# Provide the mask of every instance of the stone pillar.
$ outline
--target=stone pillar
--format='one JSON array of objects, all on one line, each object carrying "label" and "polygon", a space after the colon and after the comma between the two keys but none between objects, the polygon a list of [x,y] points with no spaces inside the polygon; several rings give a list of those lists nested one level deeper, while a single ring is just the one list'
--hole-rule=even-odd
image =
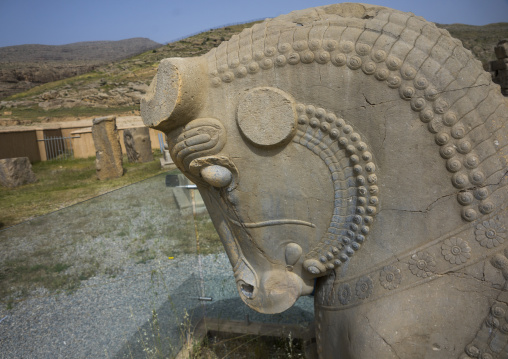
[{"label": "stone pillar", "polygon": [[153,161],[153,156],[151,146],[151,142],[149,134],[149,129],[146,127],[139,127],[135,128],[125,129],[123,134],[125,147],[127,154],[129,162],[137,162],[141,163]]},{"label": "stone pillar", "polygon": [[36,182],[36,178],[34,173],[33,173],[31,164],[28,157],[20,157],[16,158],[0,159],[0,184],[5,187],[12,188],[26,184]]},{"label": "stone pillar", "polygon": [[96,172],[98,179],[102,180],[120,177],[123,175],[123,171],[122,152],[116,122],[116,116],[108,116],[93,119],[92,134],[96,152]]},{"label": "stone pillar", "polygon": [[501,91],[504,96],[508,96],[508,40],[501,40],[494,49],[497,60],[489,63],[488,69],[492,76],[493,82],[499,84],[501,87]]},{"label": "stone pillar", "polygon": [[36,129],[36,136],[39,152],[41,162],[42,161],[47,161],[47,157],[45,144],[44,139],[44,134],[43,129]]}]

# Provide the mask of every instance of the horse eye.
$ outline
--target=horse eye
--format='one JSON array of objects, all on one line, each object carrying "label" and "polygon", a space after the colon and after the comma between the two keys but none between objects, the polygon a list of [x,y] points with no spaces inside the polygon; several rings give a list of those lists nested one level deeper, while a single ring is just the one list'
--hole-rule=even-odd
[{"label": "horse eye", "polygon": [[233,177],[231,171],[227,168],[222,166],[216,165],[211,165],[213,166],[208,166],[201,169],[201,176],[206,182],[214,187],[220,188],[228,186],[231,182]]}]

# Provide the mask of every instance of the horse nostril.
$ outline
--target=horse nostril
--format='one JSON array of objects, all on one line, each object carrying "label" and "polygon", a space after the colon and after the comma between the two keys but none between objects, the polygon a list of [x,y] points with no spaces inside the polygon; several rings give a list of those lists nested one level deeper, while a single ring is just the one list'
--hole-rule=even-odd
[{"label": "horse nostril", "polygon": [[253,296],[254,287],[253,286],[249,284],[244,283],[242,284],[241,284],[240,288],[243,295],[248,298],[252,298]]}]

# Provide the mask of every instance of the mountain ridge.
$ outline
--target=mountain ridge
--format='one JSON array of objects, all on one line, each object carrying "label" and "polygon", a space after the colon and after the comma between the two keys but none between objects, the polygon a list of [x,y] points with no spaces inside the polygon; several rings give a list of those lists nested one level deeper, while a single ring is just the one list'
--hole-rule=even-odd
[{"label": "mountain ridge", "polygon": [[147,38],[138,37],[128,39],[113,41],[88,41],[78,42],[62,45],[27,44],[11,46],[0,47],[0,64],[12,62],[27,62],[29,63],[43,61],[83,61],[92,60],[101,62],[112,61],[131,56],[162,46],[163,45]]},{"label": "mountain ridge", "polygon": [[92,71],[100,65],[131,57],[162,46],[163,45],[146,38],[133,38],[117,41],[87,41],[61,45],[52,45],[30,44],[0,47],[0,99],[29,89],[42,84],[78,75]]}]

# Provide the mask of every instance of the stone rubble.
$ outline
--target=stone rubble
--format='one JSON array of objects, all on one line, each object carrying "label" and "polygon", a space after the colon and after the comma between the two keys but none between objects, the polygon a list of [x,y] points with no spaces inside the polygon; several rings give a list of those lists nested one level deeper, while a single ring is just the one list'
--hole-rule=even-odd
[{"label": "stone rubble", "polygon": [[36,177],[32,170],[32,167],[28,157],[19,157],[17,158],[0,159],[0,185],[5,187],[12,188],[31,183],[36,182]]}]

